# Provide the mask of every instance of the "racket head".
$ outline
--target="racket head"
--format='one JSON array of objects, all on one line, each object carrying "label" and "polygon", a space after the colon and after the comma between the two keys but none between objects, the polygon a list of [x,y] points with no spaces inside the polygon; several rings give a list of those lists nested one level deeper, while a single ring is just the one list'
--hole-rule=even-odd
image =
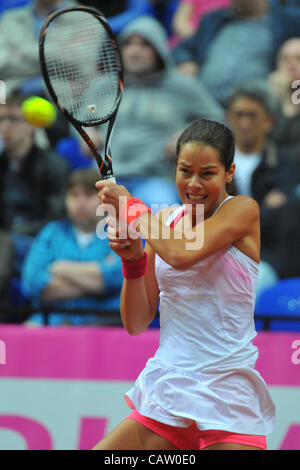
[{"label": "racket head", "polygon": [[[98,125],[105,123],[116,113],[120,102],[123,90],[123,71],[121,55],[116,39],[105,17],[97,9],[81,6],[64,8],[56,11],[47,17],[41,29],[39,43],[40,62],[42,74],[50,95],[59,110],[74,124],[86,127]],[[74,24],[74,29],[70,25]]]}]

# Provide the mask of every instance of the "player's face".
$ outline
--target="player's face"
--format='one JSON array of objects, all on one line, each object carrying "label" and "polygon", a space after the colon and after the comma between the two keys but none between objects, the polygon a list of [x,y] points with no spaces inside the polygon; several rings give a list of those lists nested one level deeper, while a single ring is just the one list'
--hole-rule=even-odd
[{"label": "player's face", "polygon": [[76,227],[80,230],[87,232],[95,231],[96,221],[97,221],[96,214],[97,208],[99,204],[97,193],[93,191],[89,192],[79,185],[75,185],[67,191],[66,200],[66,208],[68,216]]},{"label": "player's face", "polygon": [[144,75],[152,72],[157,68],[158,58],[156,52],[149,42],[140,36],[136,35],[132,35],[127,38],[122,45],[122,56],[124,68],[127,73],[139,75]]},{"label": "player's face", "polygon": [[192,214],[195,215],[197,204],[203,204],[204,208],[204,217],[206,218],[210,216],[224,199],[228,195],[226,191],[226,183],[230,183],[233,177],[234,171],[234,163],[230,170],[226,171],[224,165],[220,160],[219,152],[215,149],[207,144],[195,142],[191,142],[183,145],[179,154],[176,171],[176,183],[180,199],[183,203],[192,207]]}]

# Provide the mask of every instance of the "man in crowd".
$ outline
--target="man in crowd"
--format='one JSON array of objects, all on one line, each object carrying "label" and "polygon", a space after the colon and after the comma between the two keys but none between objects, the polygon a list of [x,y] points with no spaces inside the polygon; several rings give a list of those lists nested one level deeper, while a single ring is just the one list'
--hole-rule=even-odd
[{"label": "man in crowd", "polygon": [[[119,310],[120,294],[123,278],[120,258],[109,248],[108,239],[96,230],[98,221],[97,210],[99,202],[94,184],[99,178],[99,170],[91,169],[83,169],[72,172],[69,179],[65,201],[67,216],[65,220],[49,222],[39,233],[33,244],[26,260],[22,274],[23,290],[35,305],[46,304],[51,305],[53,312],[60,312],[59,308],[70,309],[91,309],[98,310],[98,314],[89,315],[77,314],[70,315],[59,313],[50,315],[50,325],[58,325],[64,323],[70,323],[74,325],[85,324],[99,324],[102,320],[99,310]],[[42,323],[41,315],[36,314],[28,320],[32,323]]]},{"label": "man in crowd", "polygon": [[36,128],[24,120],[21,108],[24,98],[20,93],[16,92],[7,97],[6,104],[0,104],[0,137],[3,143],[3,150],[0,156],[0,201],[1,205],[0,220],[0,228],[10,234],[14,242],[17,272],[19,272],[25,255],[36,233],[47,221],[62,217],[64,213],[64,194],[66,186],[66,182],[69,172],[69,166],[62,158],[48,150],[43,150],[35,144],[35,136]]},{"label": "man in crowd", "polygon": [[16,88],[21,89],[24,94],[30,95],[43,93],[45,89],[41,73],[39,59],[38,46],[39,36],[42,24],[46,17],[55,10],[64,7],[80,5],[75,0],[34,0],[27,5],[9,10],[3,13],[0,19],[0,76],[5,82],[8,94]]},{"label": "man in crowd", "polygon": [[[278,108],[277,102],[271,93],[266,83],[261,81],[251,81],[236,88],[229,97],[227,113],[228,122],[235,136],[236,146],[235,160],[236,166],[235,179],[239,194],[246,194],[256,199],[260,207],[261,219],[261,249],[262,259],[270,264],[280,276],[284,260],[284,253],[285,245],[293,242],[281,236],[283,225],[289,226],[291,217],[291,210],[297,197],[296,188],[300,181],[300,169],[288,155],[280,153],[270,136],[274,125]],[[292,216],[297,219],[297,212]],[[299,233],[294,235],[299,240]],[[289,212],[289,219],[285,216]]]},{"label": "man in crowd", "polygon": [[266,78],[274,68],[276,54],[281,44],[289,38],[299,35],[300,9],[292,6],[271,5],[268,0],[231,0],[231,8],[214,11],[204,16],[194,35],[179,45],[173,52],[177,67],[183,73],[198,76],[211,94],[223,105],[225,105],[231,86],[248,79],[257,78]]},{"label": "man in crowd", "polygon": [[140,197],[147,203],[164,203],[171,204],[177,201],[177,193],[174,183],[170,181],[175,165],[164,159],[165,150],[168,143],[174,134],[185,127],[192,119],[204,117],[223,121],[223,110],[208,93],[204,87],[193,78],[184,76],[175,70],[167,44],[167,39],[165,31],[158,21],[149,17],[142,17],[133,22],[123,30],[119,37],[125,73],[125,90],[116,121],[112,144],[112,150],[114,171],[120,183],[126,185],[136,197]]}]

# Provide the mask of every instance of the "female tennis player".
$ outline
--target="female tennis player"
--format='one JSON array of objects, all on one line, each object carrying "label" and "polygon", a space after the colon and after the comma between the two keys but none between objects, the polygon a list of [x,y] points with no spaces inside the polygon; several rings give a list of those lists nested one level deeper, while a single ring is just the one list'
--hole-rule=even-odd
[{"label": "female tennis player", "polygon": [[[168,213],[165,209],[155,216],[142,202],[131,197],[126,188],[106,181],[96,182],[101,203],[113,204],[117,212],[120,196],[126,196],[127,201],[120,210],[119,219],[137,223],[139,232],[146,240],[145,253],[141,240],[120,239],[115,227],[109,227],[110,246],[122,257],[124,280],[121,299],[121,314],[125,329],[133,335],[143,332],[154,318],[160,298],[160,344],[155,356],[149,360],[137,379],[134,387],[126,393],[125,398],[132,411],[126,419],[99,442],[93,449],[143,450],[251,450],[266,449],[266,435],[272,432],[274,424],[274,407],[263,378],[255,369],[258,352],[252,341],[256,335],[253,317],[260,248],[259,210],[255,201],[247,196],[232,196],[231,187],[235,169],[234,159],[234,139],[230,130],[218,123],[202,119],[194,122],[182,133],[177,144],[176,184],[183,206]],[[202,233],[204,227],[204,242],[195,248],[187,249],[192,232],[196,236]],[[176,231],[176,225],[188,218],[191,225],[190,233]],[[197,207],[200,203],[204,209],[204,221],[197,221]],[[169,237],[165,236],[167,226]]]}]

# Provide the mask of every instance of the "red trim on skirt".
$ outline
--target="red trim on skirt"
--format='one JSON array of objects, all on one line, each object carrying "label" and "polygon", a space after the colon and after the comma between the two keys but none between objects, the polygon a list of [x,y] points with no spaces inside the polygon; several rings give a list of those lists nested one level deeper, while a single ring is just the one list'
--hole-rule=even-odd
[{"label": "red trim on skirt", "polygon": [[128,418],[139,422],[157,434],[163,437],[172,443],[181,450],[201,450],[211,445],[225,442],[257,447],[266,450],[267,448],[265,436],[258,435],[242,434],[235,433],[219,430],[199,430],[195,422],[187,428],[171,426],[151,419],[140,414],[135,410],[128,415]]}]

